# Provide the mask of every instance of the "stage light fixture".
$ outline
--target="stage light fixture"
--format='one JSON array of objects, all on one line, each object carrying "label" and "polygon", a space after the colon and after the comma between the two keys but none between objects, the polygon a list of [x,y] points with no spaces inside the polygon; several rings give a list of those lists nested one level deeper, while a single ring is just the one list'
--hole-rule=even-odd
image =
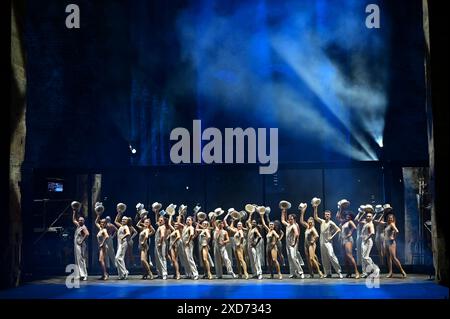
[{"label": "stage light fixture", "polygon": [[136,148],[134,148],[130,143],[129,145],[129,149],[132,154],[136,154],[137,152]]}]

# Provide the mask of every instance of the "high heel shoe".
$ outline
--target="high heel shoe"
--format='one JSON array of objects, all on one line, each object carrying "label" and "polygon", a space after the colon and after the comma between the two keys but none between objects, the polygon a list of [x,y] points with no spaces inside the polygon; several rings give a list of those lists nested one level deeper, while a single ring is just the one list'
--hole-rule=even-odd
[{"label": "high heel shoe", "polygon": [[278,273],[278,279],[281,280],[283,279],[281,272],[279,275]]},{"label": "high heel shoe", "polygon": [[104,276],[103,280],[105,281],[109,279],[109,275],[108,274]]},{"label": "high heel shoe", "polygon": [[407,274],[404,272],[402,272],[402,277],[403,279],[407,278]]},{"label": "high heel shoe", "polygon": [[387,275],[386,278],[392,278],[393,274],[391,273]]},{"label": "high heel shoe", "polygon": [[360,279],[360,274],[358,273],[355,274],[355,279]]},{"label": "high heel shoe", "polygon": [[210,274],[208,274],[208,279],[211,280],[212,280],[212,275]]}]

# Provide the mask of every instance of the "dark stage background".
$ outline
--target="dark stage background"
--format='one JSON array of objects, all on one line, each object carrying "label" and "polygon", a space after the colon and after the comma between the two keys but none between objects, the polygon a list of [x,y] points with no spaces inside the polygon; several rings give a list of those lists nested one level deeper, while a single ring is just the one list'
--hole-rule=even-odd
[{"label": "dark stage background", "polygon": [[[365,28],[365,6],[374,1],[285,1],[265,0],[237,1],[140,1],[76,1],[80,8],[81,29],[65,28],[65,7],[70,2],[57,0],[35,1],[28,0],[27,5],[25,40],[27,56],[27,148],[25,166],[35,168],[41,167],[90,168],[160,165],[169,165],[170,130],[178,126],[191,128],[193,119],[201,119],[203,127],[279,127],[279,162],[284,163],[345,161],[421,161],[427,159],[425,108],[424,43],[423,38],[421,0],[408,1],[407,7],[400,1],[378,1],[381,11],[381,29]],[[135,157],[129,157],[129,143],[138,150]]]}]

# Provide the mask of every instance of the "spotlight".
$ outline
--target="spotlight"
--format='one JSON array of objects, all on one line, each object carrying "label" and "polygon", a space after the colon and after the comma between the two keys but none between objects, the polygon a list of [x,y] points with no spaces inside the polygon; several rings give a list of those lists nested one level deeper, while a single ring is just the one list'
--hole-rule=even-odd
[{"label": "spotlight", "polygon": [[129,145],[129,149],[132,154],[136,154],[137,152],[137,151],[130,143]]},{"label": "spotlight", "polygon": [[383,146],[383,137],[381,136],[379,136],[375,138],[376,143],[378,144],[380,148],[383,148],[384,144]]}]

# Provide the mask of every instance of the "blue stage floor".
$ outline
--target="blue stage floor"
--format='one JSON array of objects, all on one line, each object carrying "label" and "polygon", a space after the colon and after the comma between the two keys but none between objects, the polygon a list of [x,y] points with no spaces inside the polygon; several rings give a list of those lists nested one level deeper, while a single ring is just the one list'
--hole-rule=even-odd
[{"label": "blue stage floor", "polygon": [[67,289],[65,285],[65,278],[61,277],[29,283],[14,289],[0,291],[0,299],[113,299],[117,298],[146,299],[200,299],[204,298],[213,299],[361,299],[448,299],[449,295],[448,288],[441,286],[421,275],[409,275],[408,279],[388,279],[381,277],[379,288],[367,288],[364,279],[357,280],[353,279],[294,279],[276,280],[266,279],[259,281],[254,279],[246,281],[229,279],[217,280],[183,280],[177,281],[170,279],[166,281],[158,280],[150,280],[142,281],[137,276],[125,281],[111,280],[107,282],[100,281],[90,277],[89,281],[81,283],[80,288]]}]

